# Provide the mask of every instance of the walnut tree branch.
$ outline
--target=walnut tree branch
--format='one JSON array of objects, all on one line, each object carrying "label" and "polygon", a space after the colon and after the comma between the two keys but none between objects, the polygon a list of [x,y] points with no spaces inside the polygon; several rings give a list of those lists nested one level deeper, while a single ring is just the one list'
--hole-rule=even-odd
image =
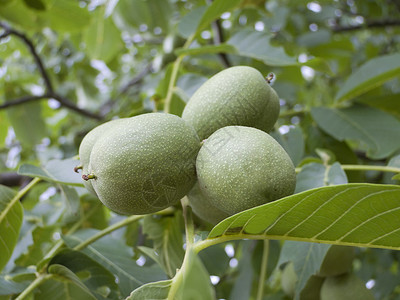
[{"label": "walnut tree branch", "polygon": [[[224,42],[223,32],[221,24],[220,19],[216,19],[212,24],[213,33],[214,33],[213,41],[215,45],[218,45]],[[218,54],[223,64],[226,68],[231,67],[232,65],[228,58],[228,56],[224,53],[220,53]]]},{"label": "walnut tree branch", "polygon": [[10,27],[9,25],[5,23],[0,21],[0,27],[4,29],[4,33],[0,35],[0,39],[4,38],[10,35],[13,35],[21,39],[25,43],[29,50],[38,68],[42,78],[43,78],[46,89],[46,93],[42,95],[38,96],[32,95],[25,96],[20,98],[8,101],[0,105],[0,109],[18,105],[28,102],[35,101],[42,99],[47,99],[51,98],[59,102],[61,106],[68,108],[82,115],[92,118],[100,120],[103,118],[98,115],[80,108],[70,101],[64,97],[55,92],[49,76],[45,68],[42,60],[36,50],[31,40],[23,33]]},{"label": "walnut tree branch", "polygon": [[57,101],[60,105],[87,117],[99,120],[102,120],[102,117],[89,111],[82,109],[78,107],[67,99],[57,93],[53,92],[54,93],[46,93],[42,95],[30,95],[11,100],[4,103],[0,104],[0,110],[15,106],[21,105],[28,102],[32,102],[44,99],[53,99]]},{"label": "walnut tree branch", "polygon": [[331,28],[335,32],[345,32],[363,29],[378,28],[382,28],[394,26],[400,26],[400,19],[388,19],[386,20],[376,20],[366,21],[365,24],[355,25],[343,26],[337,25]]}]

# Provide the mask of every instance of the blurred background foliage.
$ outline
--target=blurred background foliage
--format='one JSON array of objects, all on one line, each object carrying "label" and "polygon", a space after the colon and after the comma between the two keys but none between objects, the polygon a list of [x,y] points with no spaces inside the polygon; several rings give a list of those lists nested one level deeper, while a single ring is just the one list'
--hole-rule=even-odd
[{"label": "blurred background foliage", "polygon": [[[37,174],[26,165],[43,166],[51,178],[59,165],[49,166],[52,160],[73,158],[84,135],[98,124],[117,117],[128,117],[152,111],[167,111],[179,116],[194,91],[212,75],[229,66],[246,65],[255,67],[265,75],[274,74],[273,87],[280,96],[281,115],[272,134],[286,149],[297,167],[305,166],[298,175],[297,192],[325,185],[352,182],[399,183],[380,171],[343,171],[340,164],[361,164],[400,167],[400,0],[333,1],[243,0],[215,7],[215,17],[205,18],[203,14],[213,1],[197,0],[0,0],[0,183],[17,189],[28,182],[29,178],[16,174],[17,169],[24,165],[25,174]],[[17,248],[2,274],[22,274],[13,291],[21,291],[33,277],[31,265],[37,265],[59,240],[61,235],[72,236],[64,241],[72,247],[81,239],[118,221],[123,217],[111,213],[81,187],[42,182],[34,187],[22,201],[25,215]],[[112,299],[128,295],[132,289],[146,282],[164,279],[174,271],[150,263],[152,240],[157,240],[160,230],[175,237],[182,229],[182,218],[172,214],[162,221],[147,216],[142,223],[134,223],[98,242],[81,253],[107,265],[106,276],[111,272],[119,276],[118,291],[105,297],[100,291],[97,299]],[[262,242],[232,243],[227,249],[222,245],[205,250],[200,256],[210,274],[218,277],[217,295],[230,295],[228,299],[246,299],[255,293],[257,270],[261,262]],[[387,250],[358,249],[354,268],[364,281],[371,280],[377,299],[400,299],[399,253]],[[183,257],[180,241],[166,245],[178,256],[159,259],[173,263],[173,268],[179,266]],[[271,248],[271,274],[278,261],[281,244],[273,242]],[[284,294],[271,283],[267,287],[273,296],[264,299],[284,299]],[[127,272],[144,265],[148,269],[135,272],[146,278],[132,278]],[[42,293],[49,298],[55,295],[43,284]],[[326,164],[340,163],[337,169],[329,171]],[[181,58],[176,78],[172,71]],[[190,46],[184,43],[198,31]],[[211,229],[198,220],[201,230]],[[77,269],[79,264],[71,262],[70,269]]]}]

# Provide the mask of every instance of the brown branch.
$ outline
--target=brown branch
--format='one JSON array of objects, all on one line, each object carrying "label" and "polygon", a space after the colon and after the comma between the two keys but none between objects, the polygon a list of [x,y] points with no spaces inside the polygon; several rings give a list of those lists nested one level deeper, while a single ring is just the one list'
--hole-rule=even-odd
[{"label": "brown branch", "polygon": [[0,25],[5,31],[0,37],[0,39],[12,35],[16,36],[19,38],[25,43],[34,59],[35,62],[44,81],[47,92],[42,95],[38,96],[31,95],[8,101],[0,105],[0,109],[18,105],[28,102],[35,101],[42,99],[47,99],[51,98],[59,102],[61,106],[65,107],[82,115],[99,120],[103,118],[98,115],[80,108],[70,101],[64,97],[55,92],[49,76],[40,57],[35,48],[31,40],[23,33],[12,28],[7,24],[0,21]]},{"label": "brown branch", "polygon": [[343,26],[337,25],[331,28],[335,32],[345,32],[364,29],[377,28],[382,28],[394,26],[400,26],[400,19],[389,19],[387,20],[380,20],[366,21],[365,24],[355,25]]},{"label": "brown branch", "polygon": [[[224,42],[223,32],[220,19],[216,19],[213,23],[212,21],[212,26],[214,35],[213,36],[213,41],[215,45],[218,45]],[[231,67],[232,65],[228,58],[228,56],[224,53],[219,53],[218,55],[220,58],[224,66],[227,68]]]},{"label": "brown branch", "polygon": [[24,34],[10,27],[6,24],[4,22],[0,22],[0,28],[1,26],[5,30],[8,35],[13,35],[18,37],[26,44],[38,67],[41,75],[45,83],[46,88],[49,92],[53,92],[53,87],[51,83],[50,79],[44,67],[44,65],[33,44],[29,38]]},{"label": "brown branch", "polygon": [[99,120],[102,120],[102,117],[98,115],[80,108],[78,107],[67,99],[62,96],[58,94],[53,92],[54,93],[46,93],[42,95],[32,95],[26,96],[8,101],[0,105],[0,110],[8,108],[13,106],[17,106],[28,102],[32,102],[44,99],[53,99],[57,101],[62,107],[65,107],[82,115],[88,117]]},{"label": "brown branch", "polygon": [[18,186],[24,186],[33,178],[26,176],[11,172],[8,172],[0,174],[0,184],[3,185],[11,187]]}]

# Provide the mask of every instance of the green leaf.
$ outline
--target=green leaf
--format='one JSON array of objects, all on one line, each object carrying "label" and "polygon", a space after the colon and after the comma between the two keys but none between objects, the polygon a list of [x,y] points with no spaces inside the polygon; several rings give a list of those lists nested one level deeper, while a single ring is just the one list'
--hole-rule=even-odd
[{"label": "green leaf", "polygon": [[11,276],[0,276],[0,296],[3,295],[7,295],[18,294],[22,292],[29,284],[29,282],[17,282],[13,280],[12,280]]},{"label": "green leaf", "polygon": [[396,94],[391,94],[379,96],[361,97],[357,98],[356,102],[365,104],[369,106],[377,108],[397,116],[398,117],[400,117],[400,93],[394,93]]},{"label": "green leaf", "polygon": [[[26,104],[8,108],[7,111],[7,115],[10,122],[19,141],[24,145],[28,147],[31,147],[41,142],[41,139],[45,137],[47,132],[45,122],[42,116],[41,104],[37,102],[32,102]],[[5,96],[6,100],[17,98],[26,93],[25,89],[20,87],[17,82],[12,81],[4,83]]]},{"label": "green leaf", "polygon": [[177,295],[173,298],[179,300],[194,299],[198,299],[199,295],[201,295],[202,299],[210,299],[208,300],[216,299],[215,292],[210,280],[210,276],[199,258],[194,252],[189,250],[189,252],[185,254],[188,255],[187,260],[184,270],[184,274],[182,282],[178,288]]},{"label": "green leaf", "polygon": [[172,284],[172,280],[166,280],[164,281],[159,281],[146,284],[134,290],[126,300],[141,300],[145,299],[160,300],[164,300],[168,298],[168,294]]},{"label": "green leaf", "polygon": [[23,217],[23,211],[22,206],[19,201],[13,201],[13,200],[17,193],[13,190],[5,186],[0,185],[0,254],[0,271],[4,268],[11,256],[14,248],[17,242],[22,223]]},{"label": "green leaf", "polygon": [[241,250],[242,254],[238,263],[238,275],[236,279],[232,289],[230,293],[230,298],[228,299],[234,300],[249,299],[251,294],[252,284],[254,277],[254,271],[251,262],[252,257],[254,253],[254,245],[250,241],[246,241],[241,244]]},{"label": "green leaf", "polygon": [[340,164],[336,162],[331,166],[328,167],[320,163],[313,162],[303,166],[300,171],[297,175],[296,188],[295,192],[297,193],[311,189],[331,185],[344,184],[348,183],[347,177]]},{"label": "green leaf", "polygon": [[72,158],[71,159],[57,160],[52,160],[47,163],[44,167],[40,167],[28,164],[21,165],[18,171],[19,174],[28,176],[33,177],[38,177],[46,181],[77,186],[83,186],[81,175],[74,172],[74,167],[79,166],[80,162]]},{"label": "green leaf", "polygon": [[381,159],[390,155],[400,149],[399,137],[400,127],[400,121],[391,115],[376,109],[370,107],[359,105],[354,105],[348,108],[338,109],[323,107],[316,107],[312,108],[311,113],[312,117],[323,130],[341,142],[346,139],[362,142],[361,146],[365,146],[367,151],[367,156],[374,159]]},{"label": "green leaf", "polygon": [[270,133],[279,143],[285,150],[289,155],[294,165],[297,166],[303,158],[305,146],[303,134],[301,128],[297,126],[291,126],[286,134],[280,134],[278,131]]},{"label": "green leaf", "polygon": [[271,34],[266,32],[261,32],[250,29],[247,28],[239,31],[230,38],[226,43],[235,47],[239,55],[256,59],[263,61],[266,65],[273,66],[292,66],[298,64],[295,58],[287,55],[282,47],[275,47],[270,44]]},{"label": "green leaf", "polygon": [[40,294],[40,299],[45,300],[49,299],[72,300],[96,300],[96,298],[74,273],[63,265],[54,264],[49,266],[48,270],[49,274],[53,275],[51,278],[39,286]]},{"label": "green leaf", "polygon": [[[167,279],[160,268],[156,264],[149,266],[138,266],[133,258],[132,260],[133,254],[132,248],[128,246],[120,239],[115,238],[111,236],[106,236],[82,250],[87,255],[107,269],[117,277],[118,277],[118,285],[122,296],[126,297],[135,289],[140,286],[149,282]],[[90,237],[98,232],[97,230],[80,230],[72,236],[63,237],[66,243],[69,247],[73,247]]]},{"label": "green leaf", "polygon": [[199,24],[197,28],[196,33],[198,33],[205,29],[211,22],[218,18],[219,16],[225,12],[232,10],[237,6],[238,6],[241,1],[242,0],[232,0],[228,1],[224,0],[216,0],[211,3],[211,5],[207,7],[207,9],[200,20]]},{"label": "green leaf", "polygon": [[298,299],[310,276],[314,275],[319,269],[331,245],[322,244],[286,241],[283,246],[278,264],[292,261],[294,265],[294,269],[298,280],[296,284],[295,291],[295,299]]},{"label": "green leaf", "polygon": [[349,245],[364,247],[374,247],[400,250],[400,229],[398,221],[400,217],[400,187],[389,185],[357,184],[346,184],[319,188],[310,190],[250,209],[235,215],[223,221],[213,228],[208,237],[210,239],[222,236],[229,239],[250,238],[265,238]]},{"label": "green leaf", "polygon": [[59,185],[59,190],[60,188],[61,196],[63,201],[64,211],[63,220],[66,224],[67,223],[79,220],[80,206],[80,199],[78,194],[76,190],[73,188],[63,185]]},{"label": "green leaf", "polygon": [[351,74],[340,89],[335,97],[336,101],[341,102],[354,98],[366,92],[399,75],[400,69],[400,53],[386,55],[371,59]]},{"label": "green leaf", "polygon": [[182,230],[182,219],[181,214],[175,214],[175,217],[169,217],[147,216],[144,218],[143,231],[149,238],[153,240],[154,250],[158,253],[160,261],[165,272],[172,278],[175,274],[177,269],[181,267],[185,253],[183,249],[183,242],[181,234]]},{"label": "green leaf", "polygon": [[98,299],[117,299],[119,296],[118,287],[115,281],[115,276],[100,264],[81,252],[65,249],[60,252],[50,260],[49,265],[58,264],[66,267],[78,276],[81,275],[81,281],[96,295]]},{"label": "green leaf", "polygon": [[178,31],[181,36],[187,38],[192,34],[195,32],[199,25],[201,19],[207,8],[206,6],[199,6],[192,10],[183,17],[180,21],[178,25]]},{"label": "green leaf", "polygon": [[[74,1],[64,1],[51,0],[45,1],[45,10],[32,9],[24,4],[23,1],[14,1],[0,10],[0,15],[10,21],[18,24],[28,30],[38,30],[48,26],[53,30],[67,32],[76,32],[85,28],[90,23],[91,15],[86,7],[82,8],[80,7],[78,2]],[[42,1],[36,0],[35,6],[41,5]]]},{"label": "green leaf", "polygon": [[227,53],[235,53],[237,49],[233,46],[228,44],[220,44],[218,45],[206,45],[201,47],[193,48],[179,48],[175,50],[175,54],[178,55],[193,55],[191,56],[198,55],[208,54]]},{"label": "green leaf", "polygon": [[84,40],[86,47],[87,52],[92,59],[96,59],[101,60],[107,63],[111,61],[115,56],[123,47],[123,43],[121,39],[121,33],[114,23],[112,17],[104,18],[104,9],[99,9],[96,13],[93,21],[89,27],[86,30],[84,34]]},{"label": "green leaf", "polygon": [[174,11],[170,1],[160,0],[119,0],[118,4],[115,9],[114,18],[119,20],[119,24],[122,20],[127,28],[131,27],[137,28],[144,24],[148,27],[148,30],[152,30],[159,26],[164,32],[168,32],[171,23],[172,15]]}]

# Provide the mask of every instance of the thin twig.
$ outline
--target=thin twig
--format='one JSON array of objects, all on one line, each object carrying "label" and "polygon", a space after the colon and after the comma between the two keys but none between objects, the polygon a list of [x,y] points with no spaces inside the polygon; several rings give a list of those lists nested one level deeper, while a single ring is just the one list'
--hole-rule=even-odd
[{"label": "thin twig", "polygon": [[43,79],[46,88],[46,92],[42,95],[30,95],[26,96],[16,99],[8,101],[0,105],[0,109],[4,109],[9,107],[43,99],[53,99],[60,103],[60,105],[76,112],[87,117],[93,118],[99,120],[103,118],[96,114],[80,108],[78,107],[72,102],[66,98],[59,94],[55,92],[49,76],[45,68],[42,60],[36,50],[31,40],[23,33],[10,27],[10,26],[3,22],[0,22],[0,26],[6,31],[0,36],[0,39],[12,35],[16,36],[19,38],[25,43],[34,59],[35,62]]},{"label": "thin twig", "polygon": [[382,28],[394,26],[400,26],[400,20],[398,19],[389,19],[385,20],[380,20],[366,21],[365,24],[356,25],[342,26],[338,25],[331,28],[335,32],[345,32],[363,29],[378,28]]},{"label": "thin twig", "polygon": [[18,37],[23,40],[23,41],[27,46],[34,59],[36,64],[38,67],[42,77],[45,83],[46,88],[49,92],[53,92],[53,87],[51,83],[50,79],[44,67],[44,65],[33,44],[31,41],[25,34],[10,27],[6,24],[2,22],[0,22],[0,27],[4,28],[9,34],[14,35]]},{"label": "thin twig", "polygon": [[102,117],[96,114],[78,107],[67,99],[57,93],[53,92],[54,93],[46,93],[42,95],[33,95],[25,96],[16,99],[10,100],[0,105],[0,110],[3,109],[24,104],[28,102],[32,102],[44,99],[53,99],[57,101],[60,105],[78,113],[85,116],[102,121]]},{"label": "thin twig", "polygon": [[[213,34],[214,33],[213,37],[213,41],[215,45],[219,45],[224,42],[224,39],[223,32],[221,24],[220,19],[216,19],[213,23],[212,21]],[[227,68],[231,67],[232,65],[227,56],[226,53],[219,53],[218,55],[220,58],[224,66]]]}]

